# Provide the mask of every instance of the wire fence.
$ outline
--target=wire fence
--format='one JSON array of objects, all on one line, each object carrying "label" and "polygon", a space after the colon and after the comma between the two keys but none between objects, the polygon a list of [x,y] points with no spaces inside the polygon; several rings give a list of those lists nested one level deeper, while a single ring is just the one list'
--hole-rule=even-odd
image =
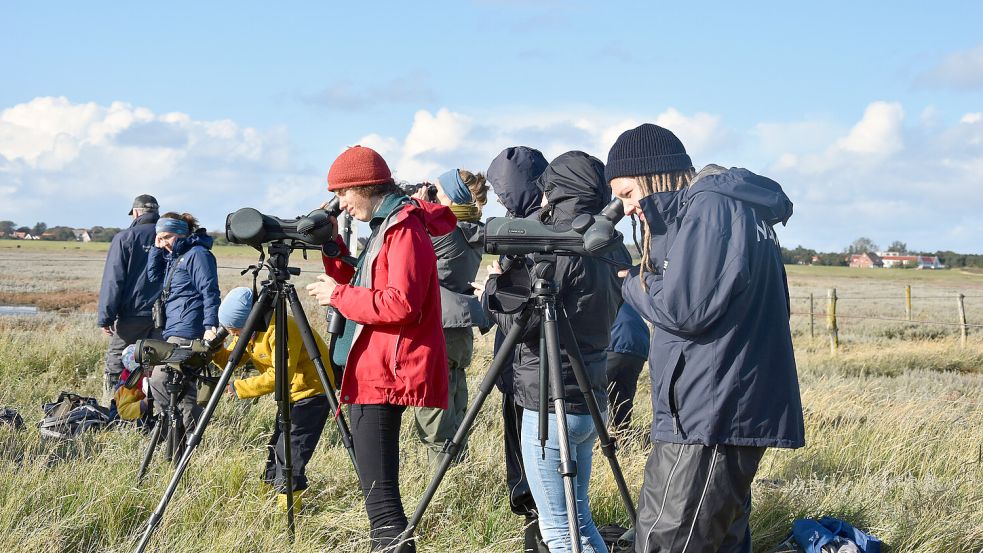
[{"label": "wire fence", "polygon": [[[983,328],[983,323],[969,322],[967,318],[966,299],[974,300],[983,298],[983,294],[966,294],[959,292],[944,294],[933,293],[922,295],[912,294],[911,285],[904,286],[903,295],[855,295],[839,296],[836,288],[828,288],[825,298],[812,293],[807,296],[790,296],[790,301],[797,302],[808,301],[808,308],[804,310],[799,308],[798,303],[791,311],[790,316],[809,318],[809,334],[814,339],[817,334],[817,319],[825,322],[825,330],[829,337],[831,351],[835,353],[839,349],[840,320],[888,322],[909,326],[929,326],[958,329],[961,345],[966,346],[970,329],[977,331]],[[905,316],[901,317],[879,313],[847,314],[837,312],[838,304],[843,301],[865,303],[880,302],[903,299]],[[930,320],[915,318],[913,306],[916,302],[935,302],[941,300],[950,300],[952,320]],[[825,299],[825,304],[821,309],[817,304],[817,300],[821,301]],[[859,309],[856,303],[851,303],[854,309]]]}]

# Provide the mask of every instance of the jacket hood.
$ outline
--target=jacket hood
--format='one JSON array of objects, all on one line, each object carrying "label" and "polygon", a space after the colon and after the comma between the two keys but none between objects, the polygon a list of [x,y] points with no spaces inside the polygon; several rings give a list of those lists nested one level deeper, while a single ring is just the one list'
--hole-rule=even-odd
[{"label": "jacket hood", "polygon": [[214,241],[212,237],[208,235],[206,229],[200,227],[192,234],[186,237],[178,239],[175,243],[174,248],[174,255],[181,255],[188,251],[196,245],[200,245],[206,249],[211,250]]},{"label": "jacket hood", "polygon": [[130,228],[138,225],[145,224],[155,224],[159,219],[159,213],[155,212],[147,212],[140,215],[131,223]]},{"label": "jacket hood", "polygon": [[544,192],[549,203],[541,215],[545,223],[570,223],[579,213],[598,214],[611,199],[611,190],[604,178],[604,165],[600,160],[581,151],[570,151],[559,156],[551,162],[541,177]]},{"label": "jacket hood", "polygon": [[546,168],[548,164],[542,153],[535,149],[523,146],[506,148],[492,161],[486,173],[486,180],[491,186],[510,216],[524,218],[529,216],[540,208],[542,193],[536,182]]},{"label": "jacket hood", "polygon": [[697,175],[687,192],[687,197],[706,191],[713,191],[755,205],[762,218],[772,225],[780,222],[784,225],[792,215],[793,205],[778,183],[766,177],[761,176],[742,168],[726,169],[720,166],[711,164],[703,168]]},{"label": "jacket hood", "polygon": [[449,207],[439,204],[422,201],[412,200],[408,205],[399,211],[399,220],[404,220],[406,217],[413,216],[420,218],[430,236],[441,236],[450,233],[457,225],[457,219]]}]

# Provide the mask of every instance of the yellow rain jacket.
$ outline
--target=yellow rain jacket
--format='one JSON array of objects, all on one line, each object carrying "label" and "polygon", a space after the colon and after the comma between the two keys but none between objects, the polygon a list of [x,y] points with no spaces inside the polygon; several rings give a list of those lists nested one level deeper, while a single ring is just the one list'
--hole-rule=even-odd
[{"label": "yellow rain jacket", "polygon": [[121,419],[131,421],[139,419],[147,409],[146,404],[144,401],[146,397],[138,384],[132,390],[123,386],[119,386],[115,392],[114,397],[118,414]]},{"label": "yellow rain jacket", "polygon": [[[253,398],[274,392],[275,378],[275,325],[272,321],[266,331],[256,333],[253,339],[246,349],[240,364],[250,360],[260,374],[249,378],[234,381],[232,385],[237,396],[242,399]],[[300,331],[292,317],[288,317],[288,352],[289,356],[288,371],[291,382],[291,403],[325,393],[315,368],[304,346]],[[213,361],[220,366],[226,365],[230,355],[239,337],[234,337],[230,345],[218,351],[213,357]],[[314,337],[320,351],[322,359],[326,360],[329,353],[328,348],[315,330]],[[334,385],[333,376],[330,369],[326,367],[329,379]]]}]

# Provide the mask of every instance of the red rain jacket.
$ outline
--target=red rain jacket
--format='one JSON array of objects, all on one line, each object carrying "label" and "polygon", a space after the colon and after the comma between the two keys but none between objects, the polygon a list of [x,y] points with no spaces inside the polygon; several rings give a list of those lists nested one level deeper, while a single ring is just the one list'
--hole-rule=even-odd
[{"label": "red rain jacket", "polygon": [[[392,404],[446,409],[448,400],[448,368],[442,323],[439,285],[436,270],[436,258],[430,238],[451,232],[456,227],[456,218],[447,206],[415,201],[402,207],[379,229],[383,242],[377,255],[364,261],[365,268],[371,266],[371,288],[342,283],[336,287],[331,297],[331,303],[344,317],[362,326],[356,332],[342,380],[340,394],[342,403],[359,404]],[[323,257],[325,272],[340,283],[351,282],[355,269],[335,258]]]}]

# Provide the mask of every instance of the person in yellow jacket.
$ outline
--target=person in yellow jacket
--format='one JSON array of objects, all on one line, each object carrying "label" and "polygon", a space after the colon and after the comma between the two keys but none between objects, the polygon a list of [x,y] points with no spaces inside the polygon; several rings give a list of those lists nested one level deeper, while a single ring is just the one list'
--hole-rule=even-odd
[{"label": "person in yellow jacket", "polygon": [[134,388],[128,388],[124,385],[130,374],[137,369],[138,365],[134,358],[136,344],[129,344],[120,355],[121,363],[124,367],[116,386],[110,408],[111,417],[114,410],[119,418],[128,421],[139,421],[138,426],[147,425],[150,417],[150,406],[146,395],[147,389],[147,383],[145,377],[141,376]]},{"label": "person in yellow jacket", "polygon": [[[326,395],[315,368],[304,346],[299,328],[292,317],[288,317],[288,375],[291,381],[290,393],[291,445],[293,471],[293,489],[299,493],[309,488],[305,470],[317,446],[330,411]],[[247,399],[273,393],[275,384],[275,326],[272,321],[264,332],[256,332],[246,348],[240,363],[250,361],[260,374],[231,382],[226,391],[238,399]],[[220,305],[218,315],[220,324],[227,328],[233,337],[230,344],[217,351],[212,361],[221,366],[226,365],[253,304],[253,292],[241,286],[230,291]],[[268,445],[268,457],[262,480],[280,492],[280,503],[285,506],[286,479],[283,472],[284,458],[284,440],[278,423],[274,429]],[[314,338],[324,358],[330,352],[321,337],[312,329]],[[333,379],[329,371],[328,378]]]}]

